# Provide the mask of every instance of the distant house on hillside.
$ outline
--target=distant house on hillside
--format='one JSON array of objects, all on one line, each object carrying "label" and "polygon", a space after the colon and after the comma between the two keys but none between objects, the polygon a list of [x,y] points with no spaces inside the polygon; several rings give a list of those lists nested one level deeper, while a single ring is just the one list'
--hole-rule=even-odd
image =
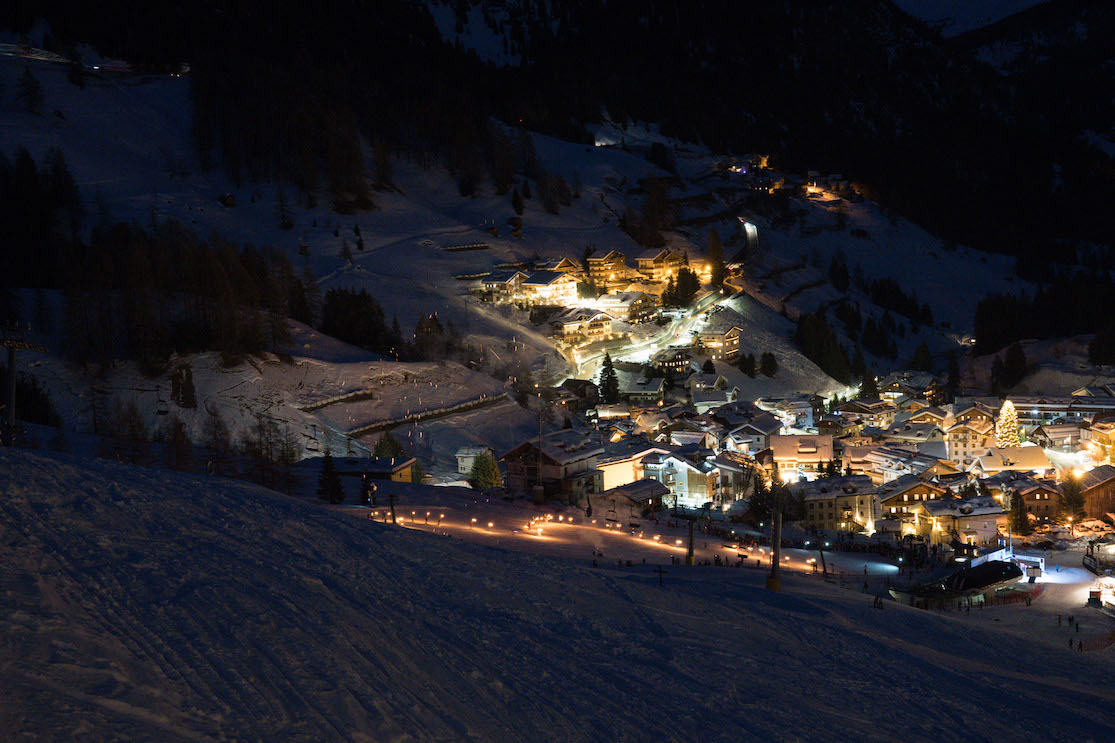
[{"label": "distant house on hillside", "polygon": [[609,292],[626,285],[629,281],[625,255],[618,251],[610,250],[606,252],[596,252],[587,258],[588,280],[600,291]]},{"label": "distant house on hillside", "polygon": [[579,279],[582,272],[582,267],[578,263],[567,257],[547,259],[535,262],[534,267],[534,271],[549,271],[572,274]]},{"label": "distant house on hillside", "polygon": [[455,456],[458,464],[458,474],[470,475],[477,458],[485,454],[493,455],[491,448],[483,446],[473,446],[471,447],[462,447],[458,449]]},{"label": "distant house on hillside", "polygon": [[570,273],[554,271],[536,271],[523,280],[521,287],[523,299],[526,303],[564,306],[573,302],[577,296],[577,278]]},{"label": "distant house on hillside", "polygon": [[663,248],[648,250],[637,257],[638,271],[653,282],[665,283],[670,277],[675,276],[681,268],[685,266],[685,260],[682,255],[670,249]]},{"label": "distant house on hillside", "polygon": [[641,291],[623,291],[615,293],[602,295],[593,302],[593,306],[600,310],[608,313],[617,319],[626,322],[637,322],[653,315],[657,307],[657,299]]},{"label": "distant house on hillside", "polygon": [[521,298],[523,281],[529,276],[525,272],[516,270],[490,274],[482,280],[483,286],[486,292],[490,293],[493,302],[501,303],[514,302]]}]

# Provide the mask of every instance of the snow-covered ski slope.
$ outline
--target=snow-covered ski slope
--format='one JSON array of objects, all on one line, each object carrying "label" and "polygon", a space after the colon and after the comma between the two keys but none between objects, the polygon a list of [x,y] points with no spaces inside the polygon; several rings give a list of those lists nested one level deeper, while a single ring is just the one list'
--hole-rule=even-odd
[{"label": "snow-covered ski slope", "polygon": [[676,741],[757,740],[841,741],[864,740],[1112,740],[1115,681],[1110,649],[1080,654],[1045,640],[1043,627],[1028,637],[1005,631],[992,622],[896,607],[874,610],[866,595],[788,576],[782,595],[763,591],[760,571],[668,566],[661,588],[650,566],[602,567],[490,547],[367,521],[239,483],[5,449],[0,452],[0,688],[0,728],[7,740],[503,740]]}]

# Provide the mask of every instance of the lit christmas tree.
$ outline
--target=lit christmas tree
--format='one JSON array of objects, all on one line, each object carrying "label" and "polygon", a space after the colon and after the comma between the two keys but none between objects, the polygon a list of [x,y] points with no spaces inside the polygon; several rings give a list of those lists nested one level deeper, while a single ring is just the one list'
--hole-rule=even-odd
[{"label": "lit christmas tree", "polygon": [[1016,410],[1012,402],[1008,399],[1003,404],[998,417],[995,430],[996,446],[1001,448],[1006,447],[1018,447],[1021,443],[1019,433],[1019,428]]}]

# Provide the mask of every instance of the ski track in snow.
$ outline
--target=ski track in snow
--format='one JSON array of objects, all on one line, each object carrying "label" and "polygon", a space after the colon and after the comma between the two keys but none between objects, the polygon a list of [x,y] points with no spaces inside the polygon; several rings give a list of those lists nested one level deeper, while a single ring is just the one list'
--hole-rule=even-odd
[{"label": "ski track in snow", "polygon": [[984,623],[894,606],[874,611],[862,594],[788,574],[783,595],[762,590],[762,571],[667,567],[662,588],[649,566],[601,567],[386,526],[244,484],[33,452],[0,451],[0,597],[0,678],[7,693],[0,729],[44,739],[191,740],[258,739],[329,740],[883,740],[898,737],[949,740],[1015,740],[1105,740],[1115,733],[1110,719],[1090,713],[1110,705],[1115,687],[1110,650],[1082,655]]}]

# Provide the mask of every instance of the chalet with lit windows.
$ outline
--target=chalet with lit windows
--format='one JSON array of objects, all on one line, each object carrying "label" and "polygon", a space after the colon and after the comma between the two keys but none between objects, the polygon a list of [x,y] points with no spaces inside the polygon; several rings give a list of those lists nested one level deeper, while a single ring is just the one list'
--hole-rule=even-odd
[{"label": "chalet with lit windows", "polygon": [[878,385],[880,397],[896,403],[900,398],[922,398],[927,400],[930,405],[940,403],[940,382],[934,375],[926,372],[905,370],[892,372],[885,377]]},{"label": "chalet with lit windows", "polygon": [[859,398],[843,402],[837,405],[836,411],[842,414],[849,414],[862,420],[865,425],[873,426],[883,429],[888,427],[893,423],[897,413],[897,407],[890,401],[878,399]]},{"label": "chalet with lit windows", "polygon": [[1065,452],[1074,449],[1081,443],[1081,426],[1077,423],[1052,424],[1040,425],[1028,434],[1029,440],[1044,448],[1060,449]]},{"label": "chalet with lit windows", "polygon": [[588,279],[599,291],[610,292],[627,284],[629,272],[624,254],[615,250],[610,250],[605,253],[598,251],[589,256],[587,260]]},{"label": "chalet with lit windows", "polygon": [[975,401],[954,408],[954,423],[970,422],[987,423],[994,425],[997,416],[996,411],[981,402]]},{"label": "chalet with lit windows", "polygon": [[541,446],[538,439],[525,441],[501,457],[507,473],[506,484],[512,491],[529,494],[536,486],[542,486],[545,498],[560,498],[568,502],[576,502],[589,493],[597,493],[603,490],[603,475],[596,465],[605,448],[582,431],[564,430],[541,437]]},{"label": "chalet with lit windows", "polygon": [[664,378],[659,378],[632,377],[628,383],[620,388],[620,397],[632,405],[659,405],[664,398]]},{"label": "chalet with lit windows", "polygon": [[683,378],[701,369],[705,358],[695,346],[686,348],[669,348],[659,352],[652,359],[652,364],[655,368],[676,378]]},{"label": "chalet with lit windows", "polygon": [[595,342],[612,338],[613,317],[600,311],[582,307],[577,307],[565,311],[552,318],[550,324],[555,336],[574,344]]},{"label": "chalet with lit windows", "polygon": [[616,319],[626,322],[638,322],[654,315],[657,309],[658,301],[656,297],[640,291],[622,291],[614,293],[602,295],[591,303],[594,307],[611,315]]},{"label": "chalet with lit windows", "polygon": [[769,449],[758,457],[760,461],[772,475],[776,470],[783,482],[793,482],[801,479],[814,480],[823,473],[834,457],[832,437],[822,435],[785,435],[777,434],[769,437]]},{"label": "chalet with lit windows", "polygon": [[679,270],[686,265],[685,258],[680,254],[670,249],[665,248],[653,250],[646,251],[637,257],[637,271],[652,282],[664,283],[671,277],[676,276]]},{"label": "chalet with lit windows", "polygon": [[493,273],[484,278],[482,282],[485,291],[489,293],[493,302],[504,303],[518,301],[522,296],[522,282],[528,278],[528,273],[516,270],[504,272]]},{"label": "chalet with lit windows", "polygon": [[691,393],[698,390],[723,390],[729,388],[729,383],[726,377],[720,374],[716,373],[695,372],[686,379],[684,385],[687,390]]},{"label": "chalet with lit windows", "polygon": [[790,492],[802,498],[804,509],[803,526],[808,529],[822,529],[832,531],[873,531],[878,514],[877,487],[868,477],[860,475],[825,477],[811,481],[802,481],[789,485]]},{"label": "chalet with lit windows", "polygon": [[725,447],[732,451],[753,456],[770,446],[770,437],[779,433],[782,428],[781,420],[767,411],[756,416],[750,421],[731,430],[725,440]]},{"label": "chalet with lit windows", "polygon": [[567,273],[580,280],[582,272],[582,266],[578,263],[567,257],[561,257],[559,258],[551,258],[535,262],[534,267],[534,271],[550,271],[562,273]]},{"label": "chalet with lit windows", "polygon": [[909,449],[891,445],[884,445],[866,451],[862,456],[862,465],[877,484],[884,484],[895,480],[904,475],[919,475],[940,460],[936,457]]},{"label": "chalet with lit windows", "polygon": [[966,467],[971,466],[977,457],[986,452],[994,443],[994,424],[979,417],[974,417],[956,422],[945,431],[946,456],[951,460]]},{"label": "chalet with lit windows", "polygon": [[1012,493],[1022,498],[1025,512],[1042,521],[1047,521],[1056,517],[1059,511],[1060,497],[1060,489],[1054,481],[1047,479],[1042,479],[1007,471],[981,480],[981,484],[997,499],[1004,510],[1010,511]]},{"label": "chalet with lit windows", "polygon": [[978,477],[985,477],[1006,471],[1022,473],[1032,473],[1039,477],[1044,477],[1053,473],[1054,469],[1043,449],[1037,446],[1023,446],[1021,447],[992,447],[976,458],[972,464],[968,466],[968,471]]},{"label": "chalet with lit windows", "polygon": [[946,427],[946,422],[948,418],[948,413],[941,408],[934,406],[910,406],[900,403],[899,407],[909,413],[903,418],[903,422],[915,424],[931,424],[943,429]]},{"label": "chalet with lit windows", "polygon": [[570,273],[554,271],[535,271],[522,281],[521,288],[522,301],[531,304],[554,305],[562,306],[572,303],[577,297],[577,278]]},{"label": "chalet with lit windows", "polygon": [[1094,459],[1110,462],[1115,451],[1115,420],[1103,420],[1092,424],[1081,430],[1081,444],[1090,452]]},{"label": "chalet with lit windows", "polygon": [[1016,408],[1019,424],[1027,428],[1049,423],[1064,422],[1079,422],[1092,419],[1096,416],[1115,415],[1115,396],[1105,395],[1073,395],[1066,396],[1008,396]]},{"label": "chalet with lit windows", "polygon": [[690,508],[702,508],[709,504],[716,508],[723,505],[721,492],[719,468],[711,461],[702,455],[702,451],[695,447],[664,454],[652,454],[643,459],[645,477],[659,481],[671,491],[666,501],[672,505]]},{"label": "chalet with lit windows", "polygon": [[711,359],[730,361],[739,357],[740,337],[743,331],[737,324],[709,323],[696,331],[695,338],[703,352]]},{"label": "chalet with lit windows", "polygon": [[597,466],[603,477],[603,489],[609,490],[644,479],[643,459],[653,454],[668,454],[671,448],[649,442],[641,437],[625,438],[616,442],[609,442],[604,445],[605,449],[598,459]]},{"label": "chalet with lit windows", "polygon": [[914,510],[915,517],[914,522],[917,534],[927,539],[930,544],[950,544],[954,538],[965,544],[986,546],[997,544],[1000,533],[1006,531],[1007,515],[994,497],[985,496],[966,499],[947,498],[920,503]]},{"label": "chalet with lit windows", "polygon": [[950,495],[948,489],[914,475],[907,474],[881,486],[879,492],[880,509],[884,518],[896,518],[902,520],[912,520],[915,506],[923,502],[940,499]]},{"label": "chalet with lit windows", "polygon": [[755,479],[758,475],[758,465],[751,457],[735,452],[723,451],[710,461],[718,468],[720,475],[720,482],[721,502],[726,505],[738,500],[749,497],[754,493]]}]

